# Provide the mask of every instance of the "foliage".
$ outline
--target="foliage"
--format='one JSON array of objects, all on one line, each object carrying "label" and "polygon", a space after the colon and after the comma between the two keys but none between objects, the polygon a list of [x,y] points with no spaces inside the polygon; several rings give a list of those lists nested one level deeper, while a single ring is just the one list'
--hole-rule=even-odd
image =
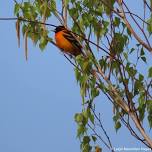
[{"label": "foliage", "polygon": [[[22,28],[22,32],[25,38],[25,47],[26,59],[27,57],[27,38],[31,39],[33,43],[38,45],[41,50],[44,50],[48,43],[49,42],[55,44],[53,40],[49,35],[49,31],[45,24],[48,19],[54,16],[62,24],[66,25],[72,22],[72,32],[77,34],[78,38],[83,46],[86,57],[81,55],[76,57],[75,74],[77,81],[80,87],[80,91],[82,98],[82,112],[75,114],[75,120],[77,124],[77,136],[81,141],[81,148],[83,152],[88,152],[92,150],[92,140],[95,145],[97,140],[101,140],[110,150],[112,146],[108,136],[101,123],[100,116],[96,114],[96,104],[95,100],[98,96],[98,100],[104,94],[113,103],[114,109],[114,114],[113,119],[116,131],[120,129],[123,123],[126,126],[133,136],[142,142],[148,147],[152,147],[152,143],[143,128],[142,123],[146,116],[149,123],[149,127],[152,128],[152,68],[149,56],[151,56],[152,50],[150,45],[152,29],[152,12],[150,4],[151,1],[143,1],[145,6],[143,12],[148,11],[150,16],[146,15],[143,19],[136,14],[132,13],[127,5],[127,2],[110,0],[76,0],[78,1],[70,0],[66,0],[63,7],[63,1],[57,2],[53,0],[34,0],[15,4],[14,9],[14,13],[18,18],[16,26],[18,38],[20,40],[20,27]],[[96,127],[98,122],[109,142],[105,142],[97,132]],[[144,139],[138,136],[138,131],[133,129],[135,124]],[[132,18],[133,26],[129,22],[128,15]],[[133,121],[134,125],[129,121],[130,117]],[[31,21],[25,23],[25,19]],[[93,136],[90,134],[91,130],[94,134]],[[138,28],[139,33],[135,32]],[[40,24],[39,22],[43,22],[44,24]],[[68,14],[68,18],[65,14]]]}]

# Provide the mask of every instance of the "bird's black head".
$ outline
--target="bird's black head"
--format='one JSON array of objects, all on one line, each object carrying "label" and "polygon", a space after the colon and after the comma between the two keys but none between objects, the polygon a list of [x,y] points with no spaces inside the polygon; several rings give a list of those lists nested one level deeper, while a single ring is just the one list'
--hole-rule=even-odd
[{"label": "bird's black head", "polygon": [[65,27],[63,26],[57,26],[54,31],[56,32],[54,33],[56,33],[65,29]]}]

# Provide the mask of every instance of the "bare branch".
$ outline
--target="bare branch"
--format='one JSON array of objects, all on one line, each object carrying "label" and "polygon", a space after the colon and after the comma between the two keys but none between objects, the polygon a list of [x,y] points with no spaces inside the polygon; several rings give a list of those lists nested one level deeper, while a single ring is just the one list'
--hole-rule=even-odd
[{"label": "bare branch", "polygon": [[98,117],[95,112],[95,111],[92,107],[91,105],[91,109],[95,117],[98,121],[100,126],[104,133],[108,141],[111,148],[112,149],[113,149],[112,144],[108,135],[102,124],[100,116],[100,113]]},{"label": "bare branch", "polygon": [[114,152],[113,149],[111,149],[111,148],[103,139],[99,134],[98,136],[98,134],[94,128],[89,124],[88,125],[88,126],[94,133],[104,144],[107,148],[111,150],[113,151],[111,152]]},{"label": "bare branch", "polygon": [[133,29],[126,17],[125,12],[123,8],[121,3],[118,3],[121,9],[121,13],[123,14],[121,17],[124,21],[127,27],[136,39],[140,44],[144,47],[151,53],[152,53],[152,48],[143,41],[136,33]]},{"label": "bare branch", "polygon": [[[152,49],[150,45],[149,41],[144,31],[135,19],[132,14],[132,13],[129,12],[131,12],[125,3],[123,1],[123,3],[128,11],[130,15],[133,20],[139,29],[140,29],[144,36],[146,40],[149,47],[150,48]],[[124,8],[122,7],[121,7],[122,9]],[[124,13],[124,10],[123,11]]]}]

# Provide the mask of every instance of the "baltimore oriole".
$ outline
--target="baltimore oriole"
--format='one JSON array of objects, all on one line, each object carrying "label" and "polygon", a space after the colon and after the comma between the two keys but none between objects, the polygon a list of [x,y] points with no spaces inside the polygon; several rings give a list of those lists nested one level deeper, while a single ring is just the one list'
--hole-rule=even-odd
[{"label": "baltimore oriole", "polygon": [[95,152],[102,152],[102,150],[99,146],[95,146]]},{"label": "baltimore oriole", "polygon": [[55,30],[54,29],[55,34],[55,38],[56,44],[63,52],[68,54],[70,55],[77,56],[81,54],[83,54],[84,55],[82,51],[82,47],[78,41],[73,35],[70,31],[63,26],[57,26]]}]

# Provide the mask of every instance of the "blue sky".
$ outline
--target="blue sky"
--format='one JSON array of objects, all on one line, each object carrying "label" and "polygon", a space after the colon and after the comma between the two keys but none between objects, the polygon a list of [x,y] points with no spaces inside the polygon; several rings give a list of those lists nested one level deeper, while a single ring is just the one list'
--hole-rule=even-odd
[{"label": "blue sky", "polygon": [[[44,52],[41,52],[38,47],[33,47],[32,43],[29,42],[29,60],[25,62],[23,41],[21,43],[21,47],[18,49],[15,28],[15,21],[0,21],[0,34],[1,32],[0,41],[1,45],[0,66],[0,152],[50,152],[54,151],[59,152],[76,152],[80,151],[79,145],[79,141],[76,137],[76,125],[74,121],[74,114],[81,111],[81,98],[79,92],[79,87],[76,82],[74,75],[73,68],[62,55],[59,50],[50,44],[47,47]],[[122,128],[116,135],[113,125],[111,109],[111,105],[104,97],[100,97],[96,101],[103,119],[104,125],[112,141],[114,147],[120,147],[124,146],[128,147],[132,147],[143,146],[133,138],[128,132],[129,131]],[[4,1],[0,1],[0,17],[13,17],[13,1],[6,0]],[[102,143],[98,143],[103,147]]]}]

